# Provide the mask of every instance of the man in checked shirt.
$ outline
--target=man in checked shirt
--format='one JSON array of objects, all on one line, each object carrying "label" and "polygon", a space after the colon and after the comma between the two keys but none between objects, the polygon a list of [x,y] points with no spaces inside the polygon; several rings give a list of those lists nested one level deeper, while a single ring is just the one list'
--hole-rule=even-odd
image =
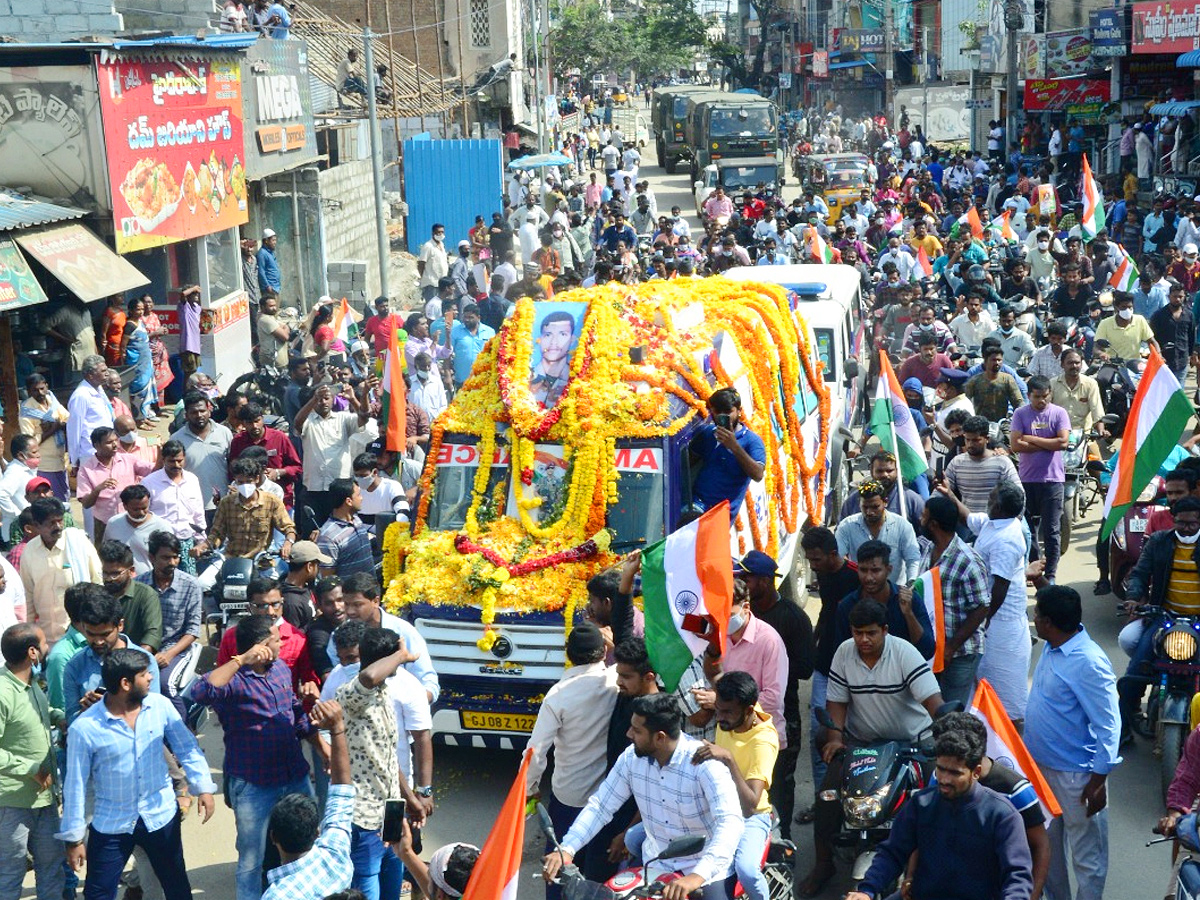
[{"label": "man in checked shirt", "polygon": [[[692,894],[705,900],[725,900],[725,880],[732,872],[733,858],[745,825],[736,789],[727,767],[710,759],[697,764],[692,761],[702,742],[682,733],[682,715],[674,695],[658,693],[639,697],[633,703],[629,736],[632,741],[561,842],[562,852],[552,852],[543,858],[543,875],[548,882],[556,878],[562,866],[571,863],[575,852],[587,844],[630,796],[634,797],[645,829],[644,858],[654,857],[673,839],[691,835],[707,835],[705,846],[699,855],[670,860],[669,867],[685,874],[663,887],[663,900],[686,900]],[[650,872],[652,878],[663,873]]]}]

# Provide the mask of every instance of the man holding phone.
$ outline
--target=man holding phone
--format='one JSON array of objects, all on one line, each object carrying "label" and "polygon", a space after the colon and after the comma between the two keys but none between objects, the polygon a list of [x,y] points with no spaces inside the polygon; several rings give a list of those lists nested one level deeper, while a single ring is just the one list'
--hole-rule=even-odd
[{"label": "man holding phone", "polygon": [[750,481],[761,481],[764,476],[766,456],[762,439],[741,423],[741,397],[735,388],[722,388],[712,394],[706,404],[713,423],[701,427],[688,448],[694,463],[703,463],[693,486],[694,501],[703,511],[715,507],[725,500],[729,500],[731,520],[736,516],[744,500]]}]

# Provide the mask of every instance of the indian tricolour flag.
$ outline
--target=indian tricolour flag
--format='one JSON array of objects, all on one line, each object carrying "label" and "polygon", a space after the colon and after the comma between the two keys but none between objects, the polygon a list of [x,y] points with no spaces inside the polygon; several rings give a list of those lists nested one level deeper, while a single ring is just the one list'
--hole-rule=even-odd
[{"label": "indian tricolour flag", "polygon": [[933,267],[928,255],[923,246],[918,245],[917,252],[917,263],[924,277],[930,277],[933,273]]},{"label": "indian tricolour flag", "polygon": [[733,588],[729,503],[723,501],[696,520],[642,551],[642,585],[645,622],[644,633],[649,658],[667,691],[674,691],[684,673],[698,654],[710,643],[714,643],[724,652]]},{"label": "indian tricolour flag", "polygon": [[1126,510],[1146,487],[1177,444],[1194,410],[1176,377],[1166,364],[1158,350],[1152,346],[1146,366],[1134,397],[1123,433],[1123,444],[1116,471],[1111,480],[1104,504],[1104,523],[1101,537],[1106,539]]},{"label": "indian tricolour flag", "polygon": [[994,690],[986,679],[980,679],[971,706],[971,713],[981,720],[987,729],[988,737],[986,752],[989,757],[1015,771],[1028,780],[1036,792],[1048,819],[1061,815],[1061,808],[1055,796],[1026,747]]},{"label": "indian tricolour flag", "polygon": [[883,447],[896,457],[899,471],[899,483],[904,484],[928,470],[928,463],[916,424],[908,407],[900,384],[886,351],[880,350],[881,370],[869,424],[872,432]]},{"label": "indian tricolour flag", "polygon": [[1139,271],[1130,255],[1118,244],[1123,258],[1109,279],[1109,285],[1119,290],[1129,292],[1133,291],[1138,281]]},{"label": "indian tricolour flag", "polygon": [[480,853],[462,896],[464,900],[516,900],[519,893],[519,883],[525,833],[525,808],[527,800],[526,773],[532,751],[526,750],[514,782]]},{"label": "indian tricolour flag", "polygon": [[350,342],[358,336],[358,328],[357,324],[358,318],[351,308],[347,298],[343,298],[335,309],[332,325],[336,339],[342,341],[346,346],[348,352]]},{"label": "indian tricolour flag", "polygon": [[403,452],[406,447],[406,387],[403,376],[403,352],[398,338],[397,329],[390,328],[389,341],[383,365],[381,422],[385,430],[385,449],[395,452]]},{"label": "indian tricolour flag", "polygon": [[1011,224],[1012,210],[1008,208],[1000,217],[992,222],[988,229],[993,231],[1004,241],[1010,243],[1014,243],[1019,240],[1018,236],[1013,228]]},{"label": "indian tricolour flag", "polygon": [[964,228],[969,230],[972,236],[978,238],[983,236],[984,232],[982,221],[975,207],[971,206],[951,227],[950,236],[957,239],[962,232]]},{"label": "indian tricolour flag", "polygon": [[832,264],[834,259],[833,251],[827,242],[823,239],[815,228],[812,228],[811,253],[814,260],[819,263]]},{"label": "indian tricolour flag", "polygon": [[935,652],[931,663],[932,671],[936,674],[942,672],[945,667],[946,626],[940,567],[936,566],[918,577],[912,586],[913,592],[925,605],[935,636]]},{"label": "indian tricolour flag", "polygon": [[1088,242],[1095,238],[1096,234],[1105,227],[1105,217],[1102,191],[1092,174],[1086,153],[1082,155],[1082,184],[1083,210],[1080,224],[1083,241]]}]

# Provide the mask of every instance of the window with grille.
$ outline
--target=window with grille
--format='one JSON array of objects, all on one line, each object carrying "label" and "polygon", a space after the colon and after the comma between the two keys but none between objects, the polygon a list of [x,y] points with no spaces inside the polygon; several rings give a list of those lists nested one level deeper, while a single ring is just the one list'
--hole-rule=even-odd
[{"label": "window with grille", "polygon": [[470,23],[471,45],[475,47],[489,47],[491,42],[491,32],[489,0],[470,0]]}]

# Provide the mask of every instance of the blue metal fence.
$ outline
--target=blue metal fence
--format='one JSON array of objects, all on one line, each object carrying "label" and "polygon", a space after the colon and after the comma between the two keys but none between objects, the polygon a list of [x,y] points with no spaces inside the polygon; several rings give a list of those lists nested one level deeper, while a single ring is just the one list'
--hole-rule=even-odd
[{"label": "blue metal fence", "polygon": [[446,227],[445,245],[452,256],[459,240],[465,240],[477,214],[490,224],[492,212],[502,211],[501,200],[503,189],[502,148],[499,140],[430,140],[419,137],[403,142],[403,175],[408,208],[407,231],[410,252],[416,254],[421,244],[429,239],[432,225],[438,222]]}]

